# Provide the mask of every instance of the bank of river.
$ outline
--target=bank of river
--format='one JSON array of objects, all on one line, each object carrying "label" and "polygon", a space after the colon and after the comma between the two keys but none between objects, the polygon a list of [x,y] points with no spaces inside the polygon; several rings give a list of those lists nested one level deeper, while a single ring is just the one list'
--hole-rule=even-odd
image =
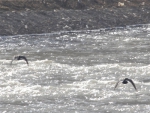
[{"label": "bank of river", "polygon": [[111,8],[95,9],[73,10],[71,9],[67,10],[61,9],[63,10],[53,10],[49,11],[45,10],[35,11],[36,10],[16,11],[1,11],[0,14],[0,35],[7,35],[26,34],[30,34],[49,33],[59,31],[81,30],[90,30],[104,28],[119,27],[123,27],[127,25],[144,24],[150,23],[150,7],[147,6],[143,7],[131,7]]}]

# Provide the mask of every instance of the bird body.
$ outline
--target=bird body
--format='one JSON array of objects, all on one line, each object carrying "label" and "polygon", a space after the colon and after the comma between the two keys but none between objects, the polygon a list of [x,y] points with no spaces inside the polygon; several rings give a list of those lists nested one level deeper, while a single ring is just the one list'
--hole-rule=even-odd
[{"label": "bird body", "polygon": [[29,64],[27,58],[25,56],[21,56],[19,55],[20,56],[16,56],[12,59],[11,63],[12,65],[13,60],[25,60],[28,66]]},{"label": "bird body", "polygon": [[122,81],[123,84],[127,84],[129,82],[132,84],[136,91],[137,89],[134,83],[131,79],[126,78],[124,79],[117,82],[114,89],[118,86],[119,82]]}]

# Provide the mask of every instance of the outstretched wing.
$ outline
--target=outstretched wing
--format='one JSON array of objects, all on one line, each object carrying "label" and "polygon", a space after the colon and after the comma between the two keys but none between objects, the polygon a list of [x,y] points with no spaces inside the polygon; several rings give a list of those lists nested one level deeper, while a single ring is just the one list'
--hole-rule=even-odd
[{"label": "outstretched wing", "polygon": [[118,85],[121,80],[117,82],[114,88],[114,91],[115,89]]},{"label": "outstretched wing", "polygon": [[12,59],[12,62],[11,60],[10,64],[11,66],[14,59]]},{"label": "outstretched wing", "polygon": [[27,58],[24,56],[20,56],[20,58],[25,60],[28,65],[29,65]]},{"label": "outstretched wing", "polygon": [[131,79],[127,79],[133,86],[135,89],[136,91],[137,89],[134,83]]},{"label": "outstretched wing", "polygon": [[10,64],[11,66],[12,64],[12,62],[19,56],[14,56]]}]

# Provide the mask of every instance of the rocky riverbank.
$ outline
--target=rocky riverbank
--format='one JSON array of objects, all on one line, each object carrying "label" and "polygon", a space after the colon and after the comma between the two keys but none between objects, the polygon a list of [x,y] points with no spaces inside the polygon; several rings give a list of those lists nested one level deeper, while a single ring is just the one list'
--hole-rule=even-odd
[{"label": "rocky riverbank", "polygon": [[[16,9],[18,6],[13,9],[14,8],[7,9],[6,4],[4,9],[0,9],[0,35],[9,35],[26,34],[49,33],[59,31],[83,30],[88,30],[104,28],[113,27],[123,27],[127,25],[144,24],[150,23],[150,7],[146,5],[145,6],[141,6],[135,7],[137,6],[127,7],[113,7],[93,8],[75,9],[71,8],[65,9],[66,8],[61,8],[41,9],[34,9],[26,8],[18,10]],[[8,6],[13,6],[9,4]]]}]

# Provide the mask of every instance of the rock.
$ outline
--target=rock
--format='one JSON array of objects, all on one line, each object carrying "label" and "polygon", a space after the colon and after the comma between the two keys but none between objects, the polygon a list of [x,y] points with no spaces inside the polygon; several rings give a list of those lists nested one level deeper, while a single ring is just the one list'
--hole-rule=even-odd
[{"label": "rock", "polygon": [[121,7],[125,6],[124,5],[124,3],[120,2],[118,2],[118,6]]}]

